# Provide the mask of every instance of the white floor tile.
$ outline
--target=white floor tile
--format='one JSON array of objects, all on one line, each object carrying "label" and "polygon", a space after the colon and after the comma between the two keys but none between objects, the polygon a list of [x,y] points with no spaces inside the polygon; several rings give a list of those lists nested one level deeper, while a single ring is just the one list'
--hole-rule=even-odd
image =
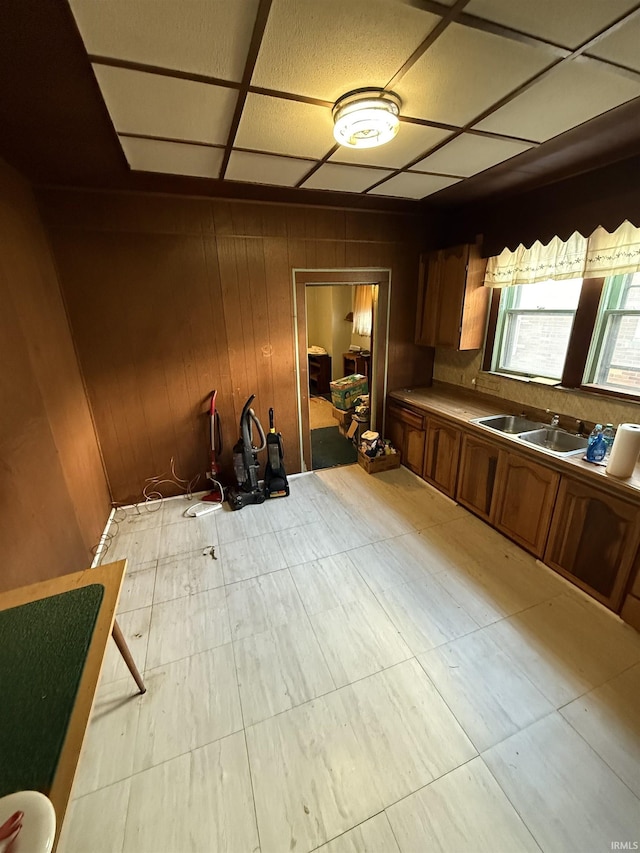
[{"label": "white floor tile", "polygon": [[500,649],[485,631],[479,631],[418,656],[418,660],[478,750],[482,751],[495,744],[551,712],[553,707],[520,670]]},{"label": "white floor tile", "polygon": [[161,527],[163,523],[163,507],[162,502],[158,501],[150,502],[118,509],[114,517],[119,524],[119,528],[123,533],[133,529],[148,529]]},{"label": "white floor tile", "polygon": [[[151,617],[151,606],[136,610],[128,611],[117,616],[117,622],[127,643],[138,669],[142,673],[145,669]],[[135,683],[114,641],[111,637],[108,642],[101,677],[101,683],[105,684],[121,679],[130,679],[131,685]]]},{"label": "white floor tile", "polygon": [[224,588],[218,588],[190,596],[153,605],[147,659],[147,668],[152,669],[164,664],[214,648],[230,641],[229,621]]},{"label": "white floor tile", "polygon": [[120,596],[118,608],[118,614],[133,610],[143,608],[151,605],[153,601],[156,572],[155,563],[150,566],[132,573],[126,573],[123,583]]},{"label": "white floor tile", "polygon": [[280,499],[270,499],[264,502],[262,512],[267,516],[272,531],[277,531],[310,523],[317,520],[317,510],[311,499],[307,497],[290,495],[289,497]]},{"label": "white floor tile", "polygon": [[250,775],[247,762],[244,735],[240,732],[145,771],[132,778],[124,848],[125,853],[233,853],[254,853],[259,850],[252,800]]},{"label": "white floor tile", "polygon": [[473,757],[477,753],[416,661],[409,661],[248,728],[247,734],[259,829],[263,853],[294,849],[311,849],[347,831],[402,797]]},{"label": "white floor tile", "polygon": [[334,690],[335,685],[311,626],[306,617],[274,627],[270,630],[244,638],[235,643],[236,662],[245,726],[250,725]]},{"label": "white floor tile", "polygon": [[327,844],[317,848],[317,853],[401,853],[386,815],[382,813],[366,821]]},{"label": "white floor tile", "polygon": [[275,534],[282,551],[286,563],[289,567],[316,560],[338,553],[343,550],[340,544],[337,531],[333,530],[323,521],[317,521],[310,524],[279,531]]},{"label": "white floor tile", "polygon": [[438,582],[435,577],[426,576],[421,581],[392,587],[376,593],[379,600],[403,638],[415,655],[470,633],[478,629],[478,625]]},{"label": "white floor tile", "polygon": [[160,559],[191,552],[195,550],[217,545],[217,534],[214,520],[209,521],[207,516],[202,518],[188,518],[178,522],[163,526],[161,530],[158,548],[158,555]]},{"label": "white floor tile", "polygon": [[479,756],[387,809],[387,814],[401,853],[454,853],[539,853],[539,848],[532,836],[483,762]]},{"label": "white floor tile", "polygon": [[627,785],[640,798],[640,665],[636,665],[598,688],[588,693],[561,709],[560,713]]},{"label": "white floor tile", "polygon": [[287,563],[274,533],[270,532],[266,534],[236,540],[230,543],[220,545],[217,551],[222,560],[225,583],[230,584],[286,568]]},{"label": "white floor tile", "polygon": [[266,501],[264,504],[247,506],[240,510],[231,510],[226,503],[221,510],[216,512],[216,521],[219,539],[219,543],[223,545],[243,539],[261,536],[266,536],[272,532],[268,509],[266,509]]},{"label": "white floor tile", "polygon": [[147,692],[141,705],[135,753],[134,772],[145,769],[238,731],[243,728],[236,675],[233,650],[230,643],[145,672]]},{"label": "white floor tile", "polygon": [[226,592],[232,637],[236,640],[263,632],[271,627],[279,626],[291,621],[305,618],[305,611],[289,570],[284,569],[226,586]]},{"label": "white floor tile", "polygon": [[483,757],[489,768],[541,847],[545,851],[583,851],[587,853],[600,853],[604,850],[611,850],[613,841],[634,841],[640,839],[640,801],[559,714],[554,713],[486,751]]},{"label": "white floor tile", "polygon": [[310,617],[336,686],[340,687],[412,657],[412,653],[378,602],[371,597],[365,597],[330,610],[325,610]]},{"label": "white floor tile", "polygon": [[142,698],[131,677],[108,684],[102,684],[98,690],[85,740],[73,789],[73,796],[77,798],[126,778],[133,773],[133,754]]},{"label": "white floor tile", "polygon": [[388,540],[375,543],[350,551],[349,556],[371,589],[376,593],[394,586],[420,580],[428,574],[424,567],[420,565],[414,560],[407,560],[399,547],[392,544],[395,540]]},{"label": "white floor tile", "polygon": [[56,853],[122,853],[131,780],[127,779],[89,794],[71,802],[66,814]]},{"label": "white floor tile", "polygon": [[161,528],[157,527],[146,529],[128,529],[124,525],[110,542],[106,551],[102,554],[100,562],[104,564],[127,558],[129,572],[142,564],[153,562],[158,558],[159,537]]},{"label": "white floor tile", "polygon": [[[153,602],[157,603],[203,592],[224,585],[224,580],[221,558],[213,559],[210,554],[204,553],[203,549],[199,549],[191,553],[162,559],[158,561]],[[215,549],[216,558],[219,549]]]},{"label": "white floor tile", "polygon": [[371,592],[347,553],[331,556],[291,568],[290,572],[308,614],[314,614],[356,601],[373,597]]},{"label": "white floor tile", "polygon": [[513,658],[539,690],[558,708],[594,687],[603,683],[640,660],[640,635],[611,614],[577,595],[564,594],[490,626],[486,629],[509,657]]}]

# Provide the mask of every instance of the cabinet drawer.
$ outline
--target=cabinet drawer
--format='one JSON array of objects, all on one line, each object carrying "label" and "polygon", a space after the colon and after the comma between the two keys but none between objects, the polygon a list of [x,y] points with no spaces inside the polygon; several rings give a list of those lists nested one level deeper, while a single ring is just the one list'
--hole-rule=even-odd
[{"label": "cabinet drawer", "polygon": [[423,430],[425,427],[425,420],[424,416],[407,409],[393,405],[389,405],[387,409],[388,416],[401,421],[411,427],[418,430]]}]

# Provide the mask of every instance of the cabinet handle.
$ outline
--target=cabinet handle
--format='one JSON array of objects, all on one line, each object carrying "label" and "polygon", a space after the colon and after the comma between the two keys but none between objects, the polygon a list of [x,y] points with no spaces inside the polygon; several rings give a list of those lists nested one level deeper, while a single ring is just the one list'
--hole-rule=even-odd
[{"label": "cabinet handle", "polygon": [[498,458],[492,456],[489,460],[487,482],[485,510],[485,514],[489,515],[491,507],[492,497],[495,481]]}]

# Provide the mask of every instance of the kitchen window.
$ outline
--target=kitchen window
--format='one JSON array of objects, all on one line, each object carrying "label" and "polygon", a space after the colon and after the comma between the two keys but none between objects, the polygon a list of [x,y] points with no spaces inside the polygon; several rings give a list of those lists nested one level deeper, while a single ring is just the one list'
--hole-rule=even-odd
[{"label": "kitchen window", "polygon": [[586,383],[611,389],[640,394],[640,273],[609,277],[606,281],[593,337],[585,379]]},{"label": "kitchen window", "polygon": [[553,280],[507,288],[503,293],[500,302],[492,367],[494,371],[514,375],[560,381],[562,377],[566,355],[582,286],[582,278],[559,283]]},{"label": "kitchen window", "polygon": [[484,282],[492,291],[483,365],[483,370],[546,383],[640,400],[640,228],[625,220],[615,231],[609,232],[601,226],[588,236],[575,232],[565,240],[556,235],[546,244],[537,241],[528,247],[521,244],[514,249],[506,248],[501,253],[488,259]]}]

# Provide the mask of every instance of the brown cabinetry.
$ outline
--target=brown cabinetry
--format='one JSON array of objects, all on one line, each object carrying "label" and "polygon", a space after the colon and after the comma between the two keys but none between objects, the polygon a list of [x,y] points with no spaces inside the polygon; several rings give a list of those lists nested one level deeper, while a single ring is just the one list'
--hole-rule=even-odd
[{"label": "brown cabinetry", "polygon": [[458,471],[461,439],[462,435],[458,429],[437,419],[429,417],[427,423],[424,478],[446,494],[453,498],[455,493]]},{"label": "brown cabinetry", "polygon": [[386,432],[393,445],[401,451],[403,464],[415,473],[422,476],[424,464],[425,446],[425,419],[423,415],[416,413],[409,409],[390,405],[387,410]]},{"label": "brown cabinetry", "polygon": [[452,348],[458,350],[479,349],[483,343],[490,290],[482,285],[487,261],[480,257],[478,248],[474,245],[461,245],[429,253],[421,258],[415,343],[428,346]]},{"label": "brown cabinetry", "polygon": [[494,526],[503,533],[536,556],[541,557],[544,551],[560,477],[558,473],[517,454],[501,451],[498,468],[493,521]]},{"label": "brown cabinetry", "polygon": [[545,555],[545,563],[577,584],[603,603],[615,610],[619,608],[637,551],[640,534],[640,508],[623,500],[611,496],[598,489],[562,476]]},{"label": "brown cabinetry", "polygon": [[485,520],[490,521],[500,451],[494,444],[466,434],[463,437],[457,491],[456,495],[458,502]]}]

